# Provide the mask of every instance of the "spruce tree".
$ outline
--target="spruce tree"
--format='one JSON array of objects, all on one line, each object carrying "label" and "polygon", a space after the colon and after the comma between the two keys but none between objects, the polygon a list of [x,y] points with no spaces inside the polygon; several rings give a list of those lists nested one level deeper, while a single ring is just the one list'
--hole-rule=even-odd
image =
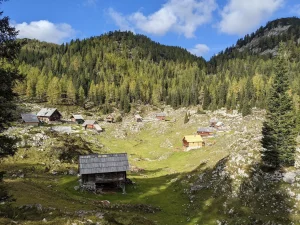
[{"label": "spruce tree", "polygon": [[263,147],[262,154],[262,158],[264,165],[275,169],[284,166],[294,166],[294,158],[296,143],[295,138],[296,140],[295,118],[292,100],[287,92],[289,88],[287,73],[288,73],[287,62],[287,54],[283,44],[281,43],[276,61],[274,82],[271,89],[267,104],[267,110],[266,119],[263,125],[262,133],[263,137],[261,142]]},{"label": "spruce tree", "polygon": [[189,114],[188,112],[185,114],[184,123],[185,124],[189,122]]}]

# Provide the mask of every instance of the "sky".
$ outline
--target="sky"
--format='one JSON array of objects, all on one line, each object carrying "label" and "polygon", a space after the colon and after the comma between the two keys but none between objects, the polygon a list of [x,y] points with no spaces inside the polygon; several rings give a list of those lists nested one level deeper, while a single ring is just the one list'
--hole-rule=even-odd
[{"label": "sky", "polygon": [[25,0],[10,0],[1,5],[4,15],[10,17],[10,22],[19,32],[18,38],[32,38],[48,42],[60,44],[77,38],[82,39],[100,35],[107,32],[117,30],[125,31],[129,30],[137,34],[143,34],[155,41],[165,45],[184,47],[193,54],[203,57],[208,60],[214,55],[235,44],[238,39],[266,24],[268,21],[283,17],[300,16],[300,0],[294,0],[143,0]]}]

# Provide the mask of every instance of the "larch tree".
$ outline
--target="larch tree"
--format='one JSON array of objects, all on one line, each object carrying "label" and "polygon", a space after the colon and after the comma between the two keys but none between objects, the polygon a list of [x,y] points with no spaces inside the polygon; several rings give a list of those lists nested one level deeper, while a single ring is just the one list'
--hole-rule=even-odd
[{"label": "larch tree", "polygon": [[286,50],[283,44],[281,43],[276,61],[274,81],[272,85],[267,103],[267,110],[266,119],[263,125],[262,132],[263,137],[262,140],[262,159],[264,166],[276,169],[285,166],[293,166],[295,161],[296,135],[296,120],[292,100],[288,92],[289,88],[288,75],[288,69],[287,65],[288,59]]}]

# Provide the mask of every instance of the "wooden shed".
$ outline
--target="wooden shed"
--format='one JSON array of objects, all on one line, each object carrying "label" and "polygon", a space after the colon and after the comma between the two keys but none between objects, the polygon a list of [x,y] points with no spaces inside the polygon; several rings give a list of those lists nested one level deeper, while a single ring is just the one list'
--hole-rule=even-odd
[{"label": "wooden shed", "polygon": [[198,128],[197,133],[197,134],[202,136],[203,137],[208,136],[212,136],[214,133],[214,129],[210,127],[205,127],[203,128]]},{"label": "wooden shed", "polygon": [[202,147],[205,146],[205,143],[200,135],[186,135],[185,137],[184,135],[183,142],[183,146],[185,151],[188,151],[193,149],[197,149]]},{"label": "wooden shed", "polygon": [[115,187],[122,188],[123,192],[125,192],[126,173],[129,169],[129,164],[127,156],[127,153],[119,153],[115,154],[96,154],[80,156],[79,159],[79,173],[81,177],[81,187],[95,191],[98,189],[104,190],[107,186],[111,187]]},{"label": "wooden shed", "polygon": [[134,116],[136,117],[135,118],[136,122],[142,122],[143,120],[143,118],[138,114]]},{"label": "wooden shed", "polygon": [[58,121],[60,120],[62,116],[60,112],[55,108],[42,108],[37,114],[37,116],[39,120],[47,123],[50,122],[54,121]]},{"label": "wooden shed", "polygon": [[82,115],[80,115],[76,114],[78,115],[74,114],[71,116],[71,119],[72,121],[77,123],[78,124],[83,124],[85,121]]},{"label": "wooden shed", "polygon": [[95,129],[95,125],[98,123],[94,120],[87,120],[81,125],[86,129]]},{"label": "wooden shed", "polygon": [[166,113],[162,112],[161,113],[157,113],[156,116],[157,119],[161,120],[165,120],[166,118]]},{"label": "wooden shed", "polygon": [[105,122],[113,123],[114,121],[114,117],[112,115],[108,115],[105,120],[107,121]]},{"label": "wooden shed", "polygon": [[218,122],[218,119],[214,118],[212,118],[211,120],[210,118],[209,124],[210,122],[210,127],[215,127]]},{"label": "wooden shed", "polygon": [[38,126],[40,122],[37,116],[38,115],[32,114],[21,114],[22,122],[23,123],[27,125],[36,126]]}]

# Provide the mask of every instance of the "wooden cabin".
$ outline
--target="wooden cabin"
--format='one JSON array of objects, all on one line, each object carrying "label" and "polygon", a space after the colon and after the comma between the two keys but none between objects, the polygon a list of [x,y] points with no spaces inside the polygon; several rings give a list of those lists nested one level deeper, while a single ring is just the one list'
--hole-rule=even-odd
[{"label": "wooden cabin", "polygon": [[72,121],[77,123],[78,124],[83,124],[85,122],[83,116],[81,115],[77,115],[73,114],[71,117],[71,119]]},{"label": "wooden cabin", "polygon": [[212,136],[214,133],[214,129],[210,127],[207,127],[203,128],[199,128],[198,127],[197,134],[203,137],[208,136]]},{"label": "wooden cabin", "polygon": [[143,120],[143,118],[138,114],[134,116],[136,117],[135,118],[136,122],[142,122]]},{"label": "wooden cabin", "polygon": [[60,120],[62,116],[60,112],[55,108],[42,108],[37,114],[38,119],[41,121],[48,123],[54,121],[58,121]]},{"label": "wooden cabin", "polygon": [[32,114],[21,114],[22,122],[24,124],[32,126],[38,126],[40,122],[37,116],[38,115]]},{"label": "wooden cabin", "polygon": [[218,122],[219,121],[215,118],[211,118],[213,119],[210,119],[209,124],[210,122],[210,127],[215,127]]},{"label": "wooden cabin", "polygon": [[119,153],[115,154],[95,154],[89,155],[79,156],[79,173],[81,177],[81,187],[84,188],[95,191],[99,189],[103,190],[105,187],[122,188],[123,192],[125,192],[126,173],[129,169],[129,164],[127,156],[127,153]]},{"label": "wooden cabin", "polygon": [[161,113],[157,113],[156,116],[157,119],[161,120],[165,120],[166,118],[166,113],[162,112]]},{"label": "wooden cabin", "polygon": [[95,125],[97,125],[97,122],[94,120],[87,120],[81,125],[86,129],[95,129]]},{"label": "wooden cabin", "polygon": [[193,149],[197,149],[202,147],[205,146],[205,143],[200,135],[186,135],[185,137],[184,135],[183,142],[183,146],[185,151],[188,151]]},{"label": "wooden cabin", "polygon": [[114,121],[114,117],[112,115],[108,115],[105,120],[107,121],[105,122],[113,123]]}]

